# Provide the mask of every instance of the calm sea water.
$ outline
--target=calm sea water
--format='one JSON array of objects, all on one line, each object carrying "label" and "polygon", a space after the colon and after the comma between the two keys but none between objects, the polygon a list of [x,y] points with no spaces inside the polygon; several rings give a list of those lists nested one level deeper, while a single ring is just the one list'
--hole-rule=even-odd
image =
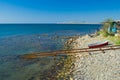
[{"label": "calm sea water", "polygon": [[68,33],[66,34],[70,33],[71,35],[71,33],[75,35],[77,33],[81,34],[86,33],[90,33],[95,31],[95,30],[100,28],[101,26],[101,24],[0,24],[0,37],[3,36],[9,36],[28,34],[48,34],[53,33],[64,34]]},{"label": "calm sea water", "polygon": [[[66,39],[58,38],[60,36],[68,36],[81,35],[93,33],[97,30],[101,28],[101,24],[0,24],[0,55],[4,55],[8,54],[12,55],[17,54],[21,54],[35,52],[46,51],[62,49],[63,44],[65,40]],[[57,38],[59,39],[56,39]]]},{"label": "calm sea water", "polygon": [[[18,57],[19,55],[33,53],[31,52],[36,52],[49,51],[63,49],[64,42],[66,41],[66,38],[61,37],[64,36],[68,36],[81,35],[93,33],[97,30],[101,28],[102,25],[100,24],[0,24],[0,80],[35,80],[40,78],[40,76],[43,72],[47,72],[46,70],[51,67],[54,63],[55,62],[50,59],[42,58],[43,59],[28,60],[24,60]],[[37,79],[32,79],[35,78]],[[43,77],[42,75],[41,77]]]}]

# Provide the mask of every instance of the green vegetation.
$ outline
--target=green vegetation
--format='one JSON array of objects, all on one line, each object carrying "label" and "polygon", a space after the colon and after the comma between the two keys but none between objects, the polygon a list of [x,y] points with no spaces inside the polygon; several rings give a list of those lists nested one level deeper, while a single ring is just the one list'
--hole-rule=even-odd
[{"label": "green vegetation", "polygon": [[104,21],[102,29],[98,32],[96,33],[100,35],[101,35],[114,43],[114,44],[119,45],[120,43],[120,37],[119,36],[115,36],[115,34],[111,32],[108,32],[108,28],[111,27],[113,27],[114,23],[114,20],[110,19],[108,19]]},{"label": "green vegetation", "polygon": [[104,21],[102,29],[100,32],[100,34],[101,34],[105,37],[110,36],[114,36],[114,34],[110,32],[108,32],[108,28],[111,27],[113,27],[114,23],[114,20],[110,19],[108,19]]},{"label": "green vegetation", "polygon": [[106,38],[114,43],[114,44],[119,45],[120,45],[120,37],[114,36],[109,36]]}]

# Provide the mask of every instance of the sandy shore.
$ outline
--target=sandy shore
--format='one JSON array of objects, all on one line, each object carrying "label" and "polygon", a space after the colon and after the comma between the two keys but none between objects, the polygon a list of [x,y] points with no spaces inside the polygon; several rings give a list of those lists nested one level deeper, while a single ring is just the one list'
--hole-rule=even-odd
[{"label": "sandy shore", "polygon": [[[76,53],[75,57],[75,63],[74,61],[75,66],[73,72],[73,80],[120,80],[120,50],[108,50],[110,51],[105,51],[105,54],[101,53],[103,52],[99,52],[83,53]],[[91,37],[87,35],[80,37],[71,39],[66,43],[70,45],[66,47],[68,47],[74,49],[89,47],[87,45],[91,43],[104,41],[108,40],[106,39],[101,36],[100,35],[95,37]],[[111,43],[113,42],[108,41]]]}]

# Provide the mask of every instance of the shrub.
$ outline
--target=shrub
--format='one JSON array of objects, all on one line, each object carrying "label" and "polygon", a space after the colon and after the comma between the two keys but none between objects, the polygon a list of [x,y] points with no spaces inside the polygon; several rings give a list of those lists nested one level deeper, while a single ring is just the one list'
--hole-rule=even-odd
[{"label": "shrub", "polygon": [[108,28],[111,27],[112,28],[114,24],[114,20],[110,19],[106,19],[108,20],[104,21],[102,29],[102,35],[105,37],[110,36],[114,36],[114,33],[108,32]]}]

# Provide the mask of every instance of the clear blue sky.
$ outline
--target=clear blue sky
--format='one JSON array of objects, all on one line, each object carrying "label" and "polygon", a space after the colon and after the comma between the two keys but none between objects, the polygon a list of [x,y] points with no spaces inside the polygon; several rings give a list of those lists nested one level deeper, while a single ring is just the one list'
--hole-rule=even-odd
[{"label": "clear blue sky", "polygon": [[111,19],[119,20],[120,18],[120,0],[0,0],[0,23],[48,23],[65,22],[84,22],[82,21],[91,22],[101,22],[108,18],[113,18]]}]

